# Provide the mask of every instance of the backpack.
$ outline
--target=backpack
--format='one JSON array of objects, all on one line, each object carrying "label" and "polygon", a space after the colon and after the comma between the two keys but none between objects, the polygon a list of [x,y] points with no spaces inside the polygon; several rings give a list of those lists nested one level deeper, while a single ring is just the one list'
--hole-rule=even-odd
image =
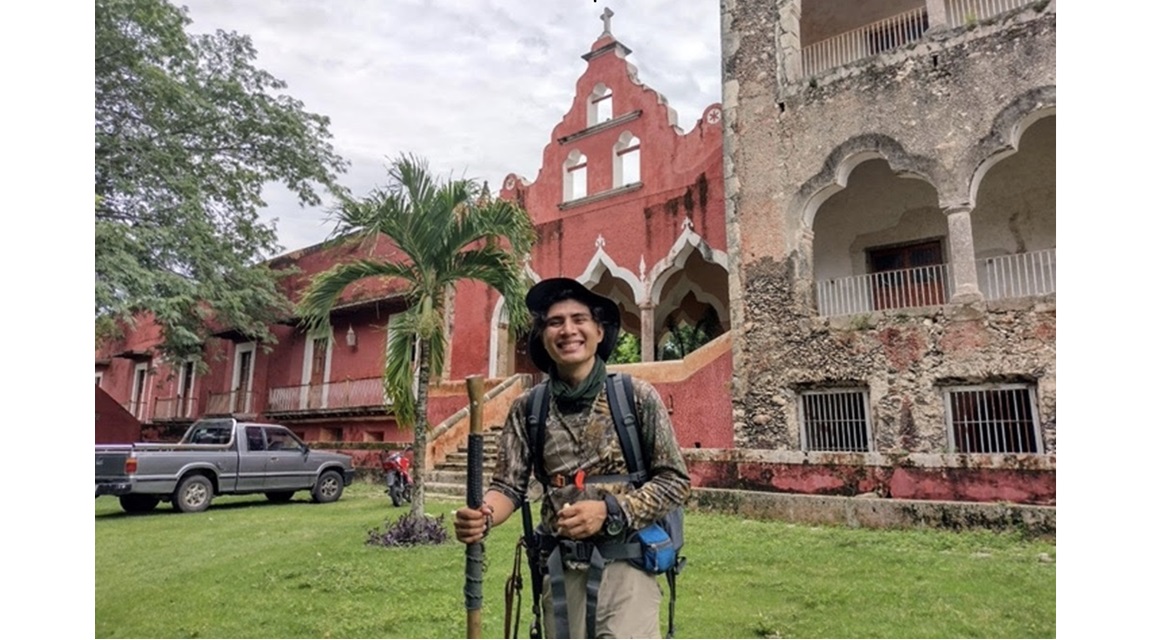
[{"label": "backpack", "polygon": [[[674,608],[676,597],[676,577],[683,569],[687,559],[679,554],[684,543],[683,526],[683,509],[681,505],[650,526],[632,534],[645,552],[640,558],[628,558],[634,565],[652,573],[663,572],[670,587],[668,639],[674,637]],[[630,481],[638,488],[648,480],[649,452],[641,445],[636,416],[635,394],[632,378],[628,373],[608,373],[606,384],[609,405],[629,473],[618,477],[599,476],[607,481]],[[549,383],[545,381],[534,386],[529,393],[526,425],[530,453],[534,460],[535,477],[547,488],[548,484],[544,469],[542,436],[549,408]],[[654,566],[659,561],[659,570]]]}]

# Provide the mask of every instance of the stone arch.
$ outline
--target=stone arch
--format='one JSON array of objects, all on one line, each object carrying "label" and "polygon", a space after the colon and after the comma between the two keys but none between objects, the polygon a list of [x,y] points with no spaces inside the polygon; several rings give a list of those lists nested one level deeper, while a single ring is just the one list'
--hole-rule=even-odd
[{"label": "stone arch", "polygon": [[606,270],[599,270],[594,280],[577,279],[591,290],[614,301],[619,305],[621,316],[621,330],[634,334],[639,336],[642,326],[642,320],[641,309],[635,298],[628,295],[634,292],[632,283],[628,282],[617,273]]},{"label": "stone arch", "polygon": [[728,258],[725,252],[711,247],[694,229],[690,220],[686,218],[682,225],[682,232],[665,257],[656,263],[651,270],[651,284],[647,296],[642,300],[658,305],[662,300],[663,289],[673,275],[682,269],[694,250],[698,252],[705,261],[717,265],[726,272],[728,271]]},{"label": "stone arch", "polygon": [[712,248],[693,228],[689,218],[682,223],[682,232],[667,254],[653,268],[646,302],[651,314],[651,335],[646,337],[652,345],[654,357],[659,357],[659,346],[667,331],[667,323],[670,318],[696,323],[701,320],[708,306],[715,312],[722,330],[730,328],[730,303],[728,293],[728,258],[725,252]]},{"label": "stone arch", "polygon": [[946,174],[934,159],[909,153],[901,144],[891,137],[879,134],[866,134],[851,138],[838,146],[829,153],[820,172],[805,182],[794,196],[790,205],[790,218],[801,220],[803,230],[811,230],[816,213],[827,199],[847,186],[848,177],[859,164],[874,159],[884,159],[895,174],[899,177],[923,180],[936,187],[945,183]]},{"label": "stone arch", "polygon": [[[499,294],[490,319],[490,330],[488,356],[488,376],[494,378],[504,377],[512,372],[515,363],[508,363],[517,338],[509,334],[508,325],[509,321],[505,297]],[[530,264],[525,263],[523,268],[527,277],[534,283],[539,282],[542,278],[531,268]]]},{"label": "stone arch", "polygon": [[1054,109],[1041,107],[1029,111],[1003,129],[1009,148],[1001,148],[983,160],[973,174],[971,205],[968,211],[977,284],[986,300],[1044,295],[1055,291],[1057,229],[1057,195],[1056,172],[1057,146],[1057,119]]},{"label": "stone arch", "polygon": [[603,236],[598,236],[596,243],[598,248],[589,261],[584,271],[574,279],[586,285],[590,283],[600,281],[604,273],[608,273],[625,284],[630,294],[628,297],[636,304],[645,300],[646,296],[645,288],[639,277],[629,269],[619,266],[606,251]]},{"label": "stone arch", "polygon": [[641,278],[629,269],[619,266],[606,251],[604,238],[600,235],[596,241],[597,250],[582,273],[574,279],[596,292],[617,301],[621,308],[622,328],[638,335],[641,315],[640,304],[645,298],[645,288]]},{"label": "stone arch", "polygon": [[[951,294],[946,278],[951,232],[948,219],[940,205],[940,193],[933,182],[920,173],[892,167],[890,157],[873,150],[862,149],[841,157],[827,185],[809,200],[805,223],[799,230],[798,255],[794,268],[797,281],[797,302],[806,306],[813,305],[822,316],[846,315],[929,300],[938,304]],[[873,292],[873,274],[888,271],[901,272],[890,288],[882,288],[878,300]],[[912,279],[907,269],[929,269]],[[922,288],[919,284],[921,275],[928,279]]]},{"label": "stone arch", "polygon": [[667,301],[675,301],[676,304],[661,304],[655,311],[653,317],[653,337],[658,344],[662,335],[664,325],[669,317],[679,313],[681,301],[691,296],[701,304],[713,307],[716,311],[724,331],[730,327],[729,306],[726,294],[722,299],[689,278],[685,278],[675,283],[675,286],[669,288]]},{"label": "stone arch", "polygon": [[967,155],[961,168],[962,174],[970,176],[967,191],[968,203],[954,203],[974,205],[981,183],[990,169],[1005,158],[1014,154],[1018,150],[1021,136],[1033,124],[1041,119],[1056,115],[1056,95],[1054,86],[1045,86],[1023,93],[997,114],[988,132]]},{"label": "stone arch", "polygon": [[[665,360],[664,345],[670,337],[673,328],[686,327],[690,329],[691,340],[694,346],[684,345],[687,349],[678,355],[682,357],[701,345],[703,341],[710,341],[730,328],[730,319],[726,311],[726,303],[710,293],[697,286],[692,286],[690,280],[683,280],[690,285],[682,289],[678,285],[670,291],[669,300],[675,300],[675,305],[671,304],[662,305],[654,314],[652,339],[654,360]],[[710,315],[714,315],[715,327],[708,322]]]}]

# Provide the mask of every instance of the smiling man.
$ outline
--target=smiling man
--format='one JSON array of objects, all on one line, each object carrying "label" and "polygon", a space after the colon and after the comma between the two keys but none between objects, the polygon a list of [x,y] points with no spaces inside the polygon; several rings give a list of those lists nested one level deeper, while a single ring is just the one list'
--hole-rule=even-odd
[{"label": "smiling man", "polygon": [[621,325],[618,305],[569,278],[552,278],[534,285],[525,298],[534,320],[528,349],[535,365],[549,376],[546,417],[535,439],[529,433],[530,391],[517,399],[509,410],[493,479],[480,509],[457,509],[454,522],[457,540],[468,543],[479,541],[526,503],[529,482],[534,473],[544,486],[540,518],[541,555],[536,559],[545,575],[542,602],[546,637],[659,638],[660,589],[655,575],[636,566],[634,532],[651,525],[683,504],[690,493],[690,481],[665,407],[657,391],[646,381],[633,380],[639,443],[648,470],[641,485],[630,472],[611,411],[605,382],[609,379],[605,362],[614,349]]}]

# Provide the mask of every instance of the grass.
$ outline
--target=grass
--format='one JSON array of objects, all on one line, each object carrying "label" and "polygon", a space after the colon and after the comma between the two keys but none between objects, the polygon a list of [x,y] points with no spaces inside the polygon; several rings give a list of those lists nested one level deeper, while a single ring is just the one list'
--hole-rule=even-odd
[{"label": "grass", "polygon": [[[396,549],[365,546],[367,531],[401,515],[378,485],[355,484],[337,504],[312,505],[302,491],[292,503],[276,505],[256,496],[219,498],[202,514],[177,514],[164,504],[148,516],[126,516],[110,496],[95,500],[96,637],[352,638],[357,637],[451,638],[465,636],[463,600],[464,545],[457,544]],[[1056,542],[985,532],[961,533],[930,530],[890,531],[808,526],[691,512],[685,518],[688,564],[678,583],[677,636],[681,638],[849,637],[1056,637]],[[494,531],[487,544],[482,632],[489,638],[503,637],[503,585],[511,570],[519,517]],[[520,637],[527,637],[528,589],[527,574]],[[458,505],[430,502],[429,514],[444,515]]]}]

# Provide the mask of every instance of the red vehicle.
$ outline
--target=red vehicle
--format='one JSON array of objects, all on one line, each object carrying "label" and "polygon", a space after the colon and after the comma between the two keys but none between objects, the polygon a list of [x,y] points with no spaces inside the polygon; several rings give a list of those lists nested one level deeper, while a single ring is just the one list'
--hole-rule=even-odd
[{"label": "red vehicle", "polygon": [[382,462],[385,483],[394,506],[399,507],[404,502],[411,502],[412,482],[410,471],[412,451],[412,447],[410,446],[401,451],[395,451],[385,457]]}]

